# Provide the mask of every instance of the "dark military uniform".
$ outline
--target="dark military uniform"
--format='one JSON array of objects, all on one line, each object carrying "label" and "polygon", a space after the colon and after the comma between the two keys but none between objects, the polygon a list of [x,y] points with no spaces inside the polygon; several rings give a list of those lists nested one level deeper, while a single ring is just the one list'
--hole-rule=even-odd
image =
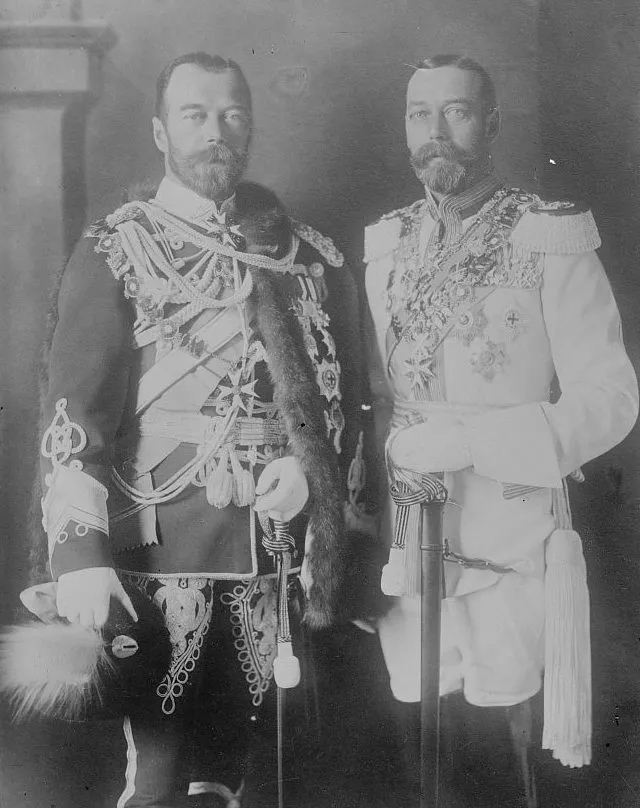
[{"label": "dark military uniform", "polygon": [[[291,571],[298,571],[307,534],[312,536],[309,564],[312,580],[307,611],[309,623],[326,626],[337,610],[345,507],[349,525],[357,524],[362,444],[359,425],[359,336],[355,287],[341,256],[328,239],[284,214],[270,191],[245,183],[221,208],[166,178],[152,201],[132,201],[89,229],[63,274],[58,299],[58,318],[49,351],[49,378],[43,408],[42,462],[44,485],[43,514],[53,576],[87,567],[116,566],[122,579],[144,591],[164,612],[174,651],[171,667],[155,692],[153,706],[124,721],[128,745],[127,783],[118,806],[171,805],[181,778],[215,782],[228,798],[239,789],[250,716],[262,701],[272,675],[278,625],[284,618],[277,604],[273,557],[263,543],[263,528],[253,508],[256,479],[269,461],[289,452],[298,456],[309,482],[310,498],[305,511],[288,526],[296,551]],[[195,762],[190,773],[182,767],[194,722],[193,699],[207,745],[192,741]],[[197,762],[198,751],[206,751],[208,760]]]}]

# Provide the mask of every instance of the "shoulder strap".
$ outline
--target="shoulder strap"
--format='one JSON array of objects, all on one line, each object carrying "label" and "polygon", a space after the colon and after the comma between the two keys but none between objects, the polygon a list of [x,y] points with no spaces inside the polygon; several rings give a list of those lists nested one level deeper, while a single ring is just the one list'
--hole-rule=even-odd
[{"label": "shoulder strap", "polygon": [[511,241],[513,245],[533,252],[562,255],[576,254],[593,251],[601,246],[601,241],[593,215],[589,209],[570,202],[556,202],[548,203],[537,201],[532,204],[521,218],[512,235]]}]

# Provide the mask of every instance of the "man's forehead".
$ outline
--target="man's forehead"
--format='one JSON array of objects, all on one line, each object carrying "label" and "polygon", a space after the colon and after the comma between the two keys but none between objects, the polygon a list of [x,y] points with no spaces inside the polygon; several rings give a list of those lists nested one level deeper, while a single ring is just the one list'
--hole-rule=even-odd
[{"label": "man's forehead", "polygon": [[209,71],[195,64],[180,64],[172,73],[165,91],[165,102],[168,107],[190,103],[216,102],[226,104],[234,103],[249,107],[250,103],[246,88],[237,71],[230,69],[219,72]]},{"label": "man's forehead", "polygon": [[482,82],[480,76],[475,72],[453,66],[444,66],[436,68],[417,70],[410,79],[407,90],[407,103],[435,103],[451,99],[466,99],[471,103],[482,100]]}]

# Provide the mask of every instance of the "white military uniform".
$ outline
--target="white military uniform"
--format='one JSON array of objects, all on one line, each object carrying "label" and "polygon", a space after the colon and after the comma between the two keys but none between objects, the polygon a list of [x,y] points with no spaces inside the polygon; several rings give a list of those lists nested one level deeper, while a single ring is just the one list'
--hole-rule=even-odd
[{"label": "white military uniform", "polygon": [[[365,242],[366,288],[384,374],[395,407],[392,422],[399,426],[408,413],[427,419],[455,415],[460,421],[471,466],[444,476],[450,499],[445,508],[444,536],[453,552],[511,570],[507,573],[446,563],[446,598],[442,605],[441,693],[462,689],[468,701],[479,706],[514,705],[539,691],[544,660],[544,602],[545,542],[558,524],[555,504],[564,498],[563,479],[622,440],[636,421],[638,404],[637,380],[624,348],[618,311],[596,249],[601,244],[592,215],[565,204],[545,205],[532,195],[503,188],[491,177],[465,195],[442,199],[438,210],[426,199],[386,216],[367,229]],[[413,522],[414,541],[407,543],[407,587],[378,626],[394,697],[404,702],[420,699],[420,616],[418,543]],[[556,376],[560,395],[550,395]]]}]

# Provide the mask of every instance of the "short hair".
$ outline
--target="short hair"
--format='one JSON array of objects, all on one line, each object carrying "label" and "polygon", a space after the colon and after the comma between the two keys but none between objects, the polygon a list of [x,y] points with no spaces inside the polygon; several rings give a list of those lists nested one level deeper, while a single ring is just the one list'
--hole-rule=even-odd
[{"label": "short hair", "polygon": [[483,101],[483,105],[485,113],[489,113],[497,110],[497,100],[494,82],[486,70],[476,61],[472,58],[454,54],[441,54],[419,60],[416,64],[412,65],[416,70],[431,69],[448,66],[456,67],[460,69],[472,72],[479,76],[481,83],[481,90]]},{"label": "short hair", "polygon": [[235,61],[218,55],[211,55],[202,51],[198,51],[179,56],[166,65],[159,75],[156,84],[155,116],[162,118],[165,110],[164,102],[166,90],[172,75],[176,68],[184,64],[192,64],[212,73],[222,73],[226,71],[232,71],[236,73],[251,103],[251,94],[249,85],[241,68]]}]

